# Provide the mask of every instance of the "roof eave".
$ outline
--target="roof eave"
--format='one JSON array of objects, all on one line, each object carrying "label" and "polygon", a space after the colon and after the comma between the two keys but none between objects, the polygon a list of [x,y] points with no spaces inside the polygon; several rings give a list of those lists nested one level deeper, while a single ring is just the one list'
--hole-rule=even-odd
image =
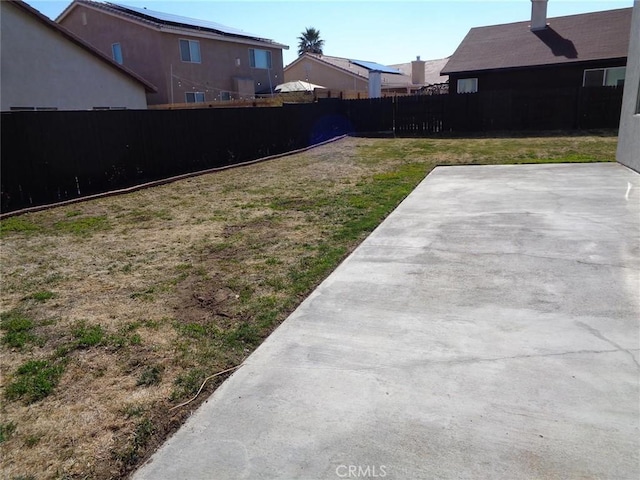
[{"label": "roof eave", "polygon": [[270,39],[246,35],[224,33],[218,30],[201,27],[192,26],[184,23],[161,21],[152,17],[147,18],[136,14],[130,11],[123,11],[112,6],[108,3],[103,3],[90,0],[75,0],[56,18],[56,22],[62,21],[75,7],[79,5],[108,13],[142,25],[154,27],[161,31],[168,31],[172,29],[189,32],[195,36],[200,36],[204,38],[210,38],[223,41],[234,41],[237,43],[249,43],[262,45],[285,50],[289,49],[288,45],[281,44]]},{"label": "roof eave", "polygon": [[536,64],[516,66],[499,67],[467,70],[442,70],[440,75],[459,75],[500,72],[538,68],[548,68],[568,66],[578,66],[582,64],[589,64],[594,62],[615,61],[617,60],[622,61],[627,61],[627,56],[623,56],[619,57],[606,57],[572,61],[553,63]]},{"label": "roof eave", "polygon": [[357,73],[353,72],[324,60],[312,54],[305,53],[300,56],[293,62],[284,68],[288,68],[292,66],[296,63],[300,61],[304,58],[307,58],[334,69],[340,72],[348,74],[357,78],[361,80],[368,81],[368,77],[366,77]]}]

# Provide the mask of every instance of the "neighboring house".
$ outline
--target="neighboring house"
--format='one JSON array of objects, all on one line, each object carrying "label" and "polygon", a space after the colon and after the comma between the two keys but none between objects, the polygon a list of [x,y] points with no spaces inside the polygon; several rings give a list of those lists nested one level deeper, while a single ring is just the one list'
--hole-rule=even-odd
[{"label": "neighboring house", "polygon": [[448,62],[449,57],[441,59],[423,61],[419,55],[416,60],[408,63],[396,64],[390,66],[399,70],[404,75],[411,78],[411,86],[412,90],[419,86],[421,91],[426,87],[434,85],[441,85],[448,82],[448,75],[441,75],[441,71]]},{"label": "neighboring house", "polygon": [[619,134],[617,157],[618,161],[640,173],[640,1],[636,0],[633,8],[632,25],[628,57],[629,61],[627,67]]},{"label": "neighboring house", "polygon": [[450,76],[450,94],[518,88],[527,89],[566,87],[616,86],[624,83],[632,10],[629,8],[551,18],[546,17],[547,0],[532,0],[532,19],[528,21],[475,28],[471,29],[443,69],[441,74]]},{"label": "neighboring house", "polygon": [[147,109],[146,92],[155,92],[155,87],[143,78],[124,68],[22,1],[4,0],[0,2],[0,110],[79,110],[120,108]]},{"label": "neighboring house", "polygon": [[[406,64],[401,64],[397,68],[372,62],[318,54],[305,53],[284,68],[285,81],[304,81],[319,85],[333,91],[369,92],[370,78],[373,72],[380,72],[381,90],[383,94],[396,93],[408,94],[416,92],[425,86],[425,80],[432,64],[428,62],[420,61],[419,56],[416,61]],[[428,78],[440,80],[442,76],[429,73]],[[420,66],[423,66],[422,77],[420,74],[421,70]],[[416,71],[413,77],[411,71]]]},{"label": "neighboring house", "polygon": [[115,60],[146,78],[158,86],[158,93],[148,95],[148,104],[157,104],[204,102],[242,98],[253,98],[257,92],[270,91],[284,80],[282,50],[289,47],[267,39],[216,23],[112,3],[83,0],[75,0],[57,17],[58,22]]}]

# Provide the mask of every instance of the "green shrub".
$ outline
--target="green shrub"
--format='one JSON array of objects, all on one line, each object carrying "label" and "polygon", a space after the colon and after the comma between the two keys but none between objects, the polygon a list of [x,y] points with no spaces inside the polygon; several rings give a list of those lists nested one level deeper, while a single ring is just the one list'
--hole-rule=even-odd
[{"label": "green shrub", "polygon": [[72,334],[75,339],[75,346],[78,348],[87,348],[101,344],[104,338],[104,331],[101,325],[88,325],[83,321],[76,324],[72,331]]},{"label": "green shrub", "polygon": [[82,236],[87,236],[95,232],[100,231],[108,230],[110,226],[107,216],[96,216],[94,217],[83,217],[75,218],[55,223],[54,226],[55,230],[62,233],[67,233]]},{"label": "green shrub", "polygon": [[13,380],[7,386],[5,390],[5,395],[8,400],[23,399],[27,405],[40,400],[48,396],[58,383],[60,378],[64,371],[64,363],[58,363],[55,364],[44,360],[30,360],[19,367],[13,375]]},{"label": "green shrub", "polygon": [[29,298],[35,300],[39,302],[43,302],[52,298],[55,298],[56,294],[52,292],[48,291],[41,291],[33,294],[28,297]]},{"label": "green shrub", "polygon": [[16,309],[0,314],[0,327],[5,333],[1,341],[12,348],[23,348],[26,343],[34,341],[36,338],[31,332],[34,327],[33,321],[27,317],[21,312]]},{"label": "green shrub", "polygon": [[170,397],[171,402],[193,395],[197,392],[207,375],[206,372],[199,368],[195,368],[177,377],[174,383],[176,387],[173,391]]},{"label": "green shrub", "polygon": [[8,440],[13,434],[16,428],[16,424],[12,422],[7,422],[9,423],[4,423],[0,424],[0,443],[2,443]]},{"label": "green shrub", "polygon": [[16,217],[11,217],[4,220],[0,221],[0,237],[1,237],[10,232],[23,233],[31,233],[36,232],[41,229],[39,226],[30,222],[26,220],[20,216],[14,216]]},{"label": "green shrub", "polygon": [[150,386],[159,384],[161,380],[162,374],[162,368],[157,366],[151,366],[144,369],[137,381],[137,386]]}]

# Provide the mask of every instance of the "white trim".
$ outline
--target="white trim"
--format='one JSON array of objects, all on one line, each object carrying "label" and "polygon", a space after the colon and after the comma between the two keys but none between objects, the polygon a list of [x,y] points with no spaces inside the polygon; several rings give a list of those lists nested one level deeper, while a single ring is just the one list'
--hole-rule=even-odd
[{"label": "white trim", "polygon": [[[478,91],[478,78],[476,77],[464,77],[466,78],[461,78],[457,79],[456,86],[456,93],[458,94],[473,93],[477,93]],[[466,81],[470,81],[468,80],[472,81],[472,86],[470,91],[466,91],[462,92],[460,90],[460,82]]]},{"label": "white trim", "polygon": [[[622,66],[606,67],[602,67],[585,69],[583,72],[583,76],[582,87],[585,87],[586,73],[589,72],[602,70],[603,72],[602,85],[600,86],[608,86],[606,85],[607,75],[607,71],[610,70],[622,68],[625,68],[625,78],[626,76],[626,65],[620,65]],[[610,85],[613,86],[615,85]]]}]

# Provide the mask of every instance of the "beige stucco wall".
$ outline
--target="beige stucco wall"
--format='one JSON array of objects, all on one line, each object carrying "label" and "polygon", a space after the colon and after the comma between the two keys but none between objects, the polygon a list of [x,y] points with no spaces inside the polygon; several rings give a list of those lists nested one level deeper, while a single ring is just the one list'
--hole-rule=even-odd
[{"label": "beige stucco wall", "polygon": [[625,82],[625,86],[621,116],[617,157],[617,161],[640,173],[640,47],[640,1],[636,0],[634,3],[628,59]]},{"label": "beige stucco wall", "polygon": [[124,107],[132,109],[143,109],[147,108],[144,86],[127,75],[110,66],[27,13],[7,2],[0,2],[0,66],[1,70],[0,87],[0,109],[5,112],[13,107],[54,107],[60,110],[84,110],[96,107]]},{"label": "beige stucco wall", "polygon": [[327,65],[325,65],[309,60],[304,59],[287,67],[284,76],[286,82],[301,80],[325,87],[331,90],[344,91],[357,91],[368,92],[368,81],[358,78]]},{"label": "beige stucco wall", "polygon": [[[59,23],[107,55],[112,56],[112,43],[120,43],[122,51],[124,65],[158,87],[158,93],[148,95],[148,104],[185,103],[185,92],[204,92],[206,101],[219,100],[221,91],[232,92],[234,99],[239,96],[236,79],[252,79],[255,91],[275,87],[284,78],[282,50],[262,43],[224,41],[207,38],[207,34],[199,35],[195,33],[168,28],[162,31],[135,22],[127,21],[116,15],[82,5],[76,5]],[[179,39],[200,41],[201,63],[183,62],[180,57]],[[271,50],[273,68],[271,70],[251,68],[249,64],[249,48]],[[246,96],[246,82],[241,81],[245,90]],[[171,82],[171,71],[174,77]]]}]

